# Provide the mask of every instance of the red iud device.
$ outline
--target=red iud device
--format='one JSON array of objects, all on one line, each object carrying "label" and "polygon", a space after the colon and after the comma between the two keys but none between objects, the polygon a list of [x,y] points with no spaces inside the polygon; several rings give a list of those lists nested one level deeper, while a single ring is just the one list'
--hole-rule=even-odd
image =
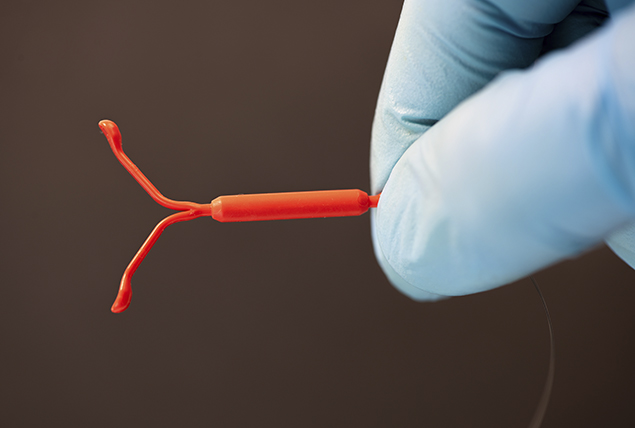
[{"label": "red iud device", "polygon": [[370,196],[365,192],[356,189],[236,195],[220,196],[208,204],[201,204],[185,201],[176,201],[165,197],[158,190],[126,155],[123,151],[121,134],[116,124],[109,120],[101,120],[98,125],[106,137],[113,152],[119,161],[152,198],[161,205],[180,212],[171,215],[159,222],[135,255],[124,272],[117,297],[110,311],[120,313],[129,307],[132,295],[131,280],[134,273],[166,227],[174,223],[193,219],[207,215],[220,222],[235,222],[352,216],[358,216],[377,206],[380,195]]}]

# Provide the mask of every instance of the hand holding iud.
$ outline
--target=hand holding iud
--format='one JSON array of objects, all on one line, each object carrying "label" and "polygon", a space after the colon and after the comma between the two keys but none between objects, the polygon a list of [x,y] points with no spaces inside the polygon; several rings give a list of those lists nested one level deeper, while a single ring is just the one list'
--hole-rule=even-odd
[{"label": "hand holding iud", "polygon": [[99,124],[118,160],[156,202],[165,207],[178,211],[159,222],[138,251],[124,272],[117,297],[111,309],[115,313],[124,312],[130,304],[132,293],[130,281],[134,273],[166,227],[177,222],[190,220],[207,215],[220,222],[233,222],[352,216],[361,215],[369,209],[377,206],[379,195],[371,196],[364,192],[356,189],[241,195],[220,196],[208,204],[201,204],[185,201],[176,201],[165,197],[158,190],[123,152],[121,135],[116,124],[109,120],[102,120]]}]

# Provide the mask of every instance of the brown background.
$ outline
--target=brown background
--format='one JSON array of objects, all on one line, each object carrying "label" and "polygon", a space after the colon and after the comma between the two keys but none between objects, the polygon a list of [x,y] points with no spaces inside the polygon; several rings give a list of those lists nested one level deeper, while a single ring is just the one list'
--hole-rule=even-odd
[{"label": "brown background", "polygon": [[[203,219],[170,227],[133,278],[135,294],[130,311],[117,316],[109,312],[123,269],[155,223],[169,212],[155,204],[118,164],[96,124],[105,117],[120,124],[127,153],[168,197],[206,202],[221,194],[342,188],[368,188],[368,144],[375,101],[400,9],[400,1],[227,1],[2,2],[0,7],[1,99],[1,211],[0,426],[44,426],[391,427],[526,427],[539,397],[547,370],[548,333],[540,302],[528,279],[488,293],[431,304],[413,303],[391,288],[374,262],[369,235],[369,217],[226,225]],[[575,261],[563,263],[536,275],[553,314],[557,348],[556,380],[544,427],[635,427],[634,272],[604,247]]]}]

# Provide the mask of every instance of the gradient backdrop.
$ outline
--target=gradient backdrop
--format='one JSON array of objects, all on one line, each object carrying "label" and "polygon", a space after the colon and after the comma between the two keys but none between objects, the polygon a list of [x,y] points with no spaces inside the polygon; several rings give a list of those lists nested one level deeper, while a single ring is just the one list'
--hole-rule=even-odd
[{"label": "gradient backdrop", "polygon": [[[547,376],[548,329],[539,299],[528,279],[487,293],[430,304],[412,302],[391,288],[374,261],[369,234],[369,217],[225,225],[206,218],[169,227],[132,280],[135,296],[128,312],[116,316],[109,311],[125,266],[157,221],[170,212],[154,203],[116,161],[96,123],[111,118],[121,127],[126,152],[166,196],[204,202],[222,194],[368,187],[369,137],[375,102],[401,5],[400,1],[331,0],[327,1],[239,1],[163,1],[4,1],[0,7],[0,186],[1,194],[0,427],[203,427],[527,427]],[[552,312],[557,342],[556,380],[544,427],[635,427],[635,273],[604,247],[580,258],[548,269],[536,275]]]}]

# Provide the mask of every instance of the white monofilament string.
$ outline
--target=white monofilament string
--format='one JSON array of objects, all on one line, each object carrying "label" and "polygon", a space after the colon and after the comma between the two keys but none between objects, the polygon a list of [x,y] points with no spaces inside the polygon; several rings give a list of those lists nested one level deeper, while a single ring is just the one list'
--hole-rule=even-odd
[{"label": "white monofilament string", "polygon": [[538,293],[545,311],[550,335],[550,357],[547,377],[542,394],[528,428],[539,428],[544,418],[549,401],[553,385],[555,372],[555,346],[552,321],[550,315],[546,302],[538,285],[534,278],[529,277]]}]

